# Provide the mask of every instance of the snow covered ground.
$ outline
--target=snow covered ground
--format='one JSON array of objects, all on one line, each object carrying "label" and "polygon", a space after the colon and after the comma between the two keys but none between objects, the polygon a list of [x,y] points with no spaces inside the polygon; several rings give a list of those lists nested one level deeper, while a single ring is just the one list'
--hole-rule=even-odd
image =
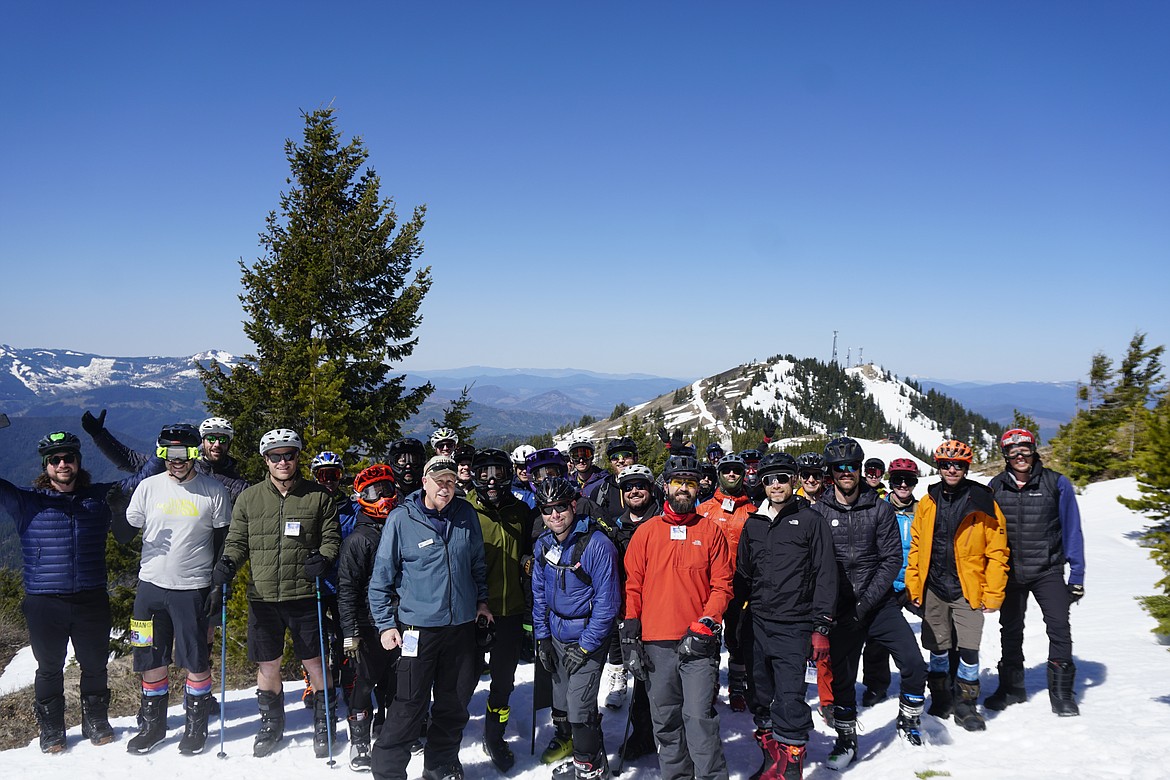
[{"label": "snow covered ground", "polygon": [[[987,732],[970,734],[947,722],[923,716],[929,745],[915,749],[895,740],[893,725],[897,705],[893,698],[861,713],[860,758],[846,774],[876,780],[904,780],[928,770],[958,778],[1170,778],[1170,654],[1150,632],[1153,622],[1134,597],[1152,593],[1161,573],[1137,540],[1145,521],[1116,503],[1117,494],[1136,495],[1135,481],[1126,479],[1091,486],[1081,498],[1088,562],[1085,600],[1073,607],[1073,631],[1082,717],[1061,719],[1051,713],[1045,688],[1046,640],[1038,608],[1031,604],[1026,639],[1028,702],[989,715]],[[178,707],[171,708],[171,736],[148,756],[129,756],[124,749],[134,718],[116,720],[117,743],[99,748],[82,741],[77,728],[70,731],[68,753],[44,757],[34,744],[3,754],[10,772],[40,780],[140,777],[203,780],[211,775],[225,778],[278,777],[287,780],[351,774],[343,760],[331,770],[311,752],[310,714],[299,705],[299,685],[287,686],[288,726],[283,747],[266,759],[251,758],[251,745],[257,721],[254,690],[228,692],[225,759],[217,758],[219,729],[213,721],[207,752],[198,756],[181,756],[177,750],[182,715]],[[521,666],[509,732],[518,762],[510,777],[532,780],[548,778],[549,772],[528,750],[531,666]],[[760,754],[751,737],[751,718],[720,707],[725,749],[733,778],[744,778],[759,766]],[[461,758],[468,778],[500,777],[478,748],[488,688],[484,679],[476,692]],[[806,778],[837,777],[822,765],[832,742],[832,733],[819,721],[810,744]],[[999,650],[998,622],[993,616],[985,630],[982,656],[984,693],[993,691]],[[605,741],[612,754],[620,741],[625,712],[604,716]],[[622,777],[659,780],[653,755],[638,760]],[[547,710],[538,719],[537,754],[550,734]],[[421,758],[413,759],[410,777],[421,776]]]}]

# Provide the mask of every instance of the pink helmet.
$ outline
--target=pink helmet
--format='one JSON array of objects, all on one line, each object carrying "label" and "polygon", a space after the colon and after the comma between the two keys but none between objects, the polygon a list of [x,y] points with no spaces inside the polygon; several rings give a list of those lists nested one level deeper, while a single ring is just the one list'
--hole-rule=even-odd
[{"label": "pink helmet", "polygon": [[920,476],[917,464],[913,460],[906,458],[896,458],[889,465],[888,472],[892,475],[896,472],[902,472],[909,473],[916,477]]},{"label": "pink helmet", "polygon": [[1006,431],[1001,438],[1001,448],[1005,454],[1012,446],[1021,445],[1028,445],[1035,451],[1036,445],[1036,440],[1034,434],[1026,429],[1018,428]]}]

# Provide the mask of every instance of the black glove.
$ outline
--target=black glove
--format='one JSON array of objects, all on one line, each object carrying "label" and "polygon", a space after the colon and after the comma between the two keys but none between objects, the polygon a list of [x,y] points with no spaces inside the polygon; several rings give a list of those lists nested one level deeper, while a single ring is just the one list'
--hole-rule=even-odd
[{"label": "black glove", "polygon": [[314,551],[307,556],[305,560],[304,567],[306,579],[313,580],[323,577],[328,573],[331,565],[329,560],[316,551]]},{"label": "black glove", "polygon": [[764,423],[763,428],[764,437],[766,442],[770,442],[776,433],[776,422],[769,420]]},{"label": "black glove", "polygon": [[910,604],[910,599],[908,589],[904,588],[901,590],[895,590],[894,593],[895,602],[899,608],[907,608]]},{"label": "black glove", "polygon": [[210,618],[217,618],[216,623],[221,615],[224,602],[223,593],[224,589],[222,585],[218,586],[212,585],[205,601],[205,614]]},{"label": "black glove", "polygon": [[639,619],[633,618],[622,621],[619,625],[619,635],[624,665],[636,679],[645,682],[648,678],[649,672],[652,668],[641,640],[641,627]]},{"label": "black glove", "polygon": [[534,557],[531,555],[522,555],[520,562],[521,568],[525,576],[530,577],[532,576],[532,571],[534,563]]},{"label": "black glove", "polygon": [[1084,597],[1085,593],[1084,586],[1080,584],[1069,584],[1067,587],[1070,600],[1070,605],[1079,602]]},{"label": "black glove", "polygon": [[584,650],[577,643],[573,643],[566,646],[563,656],[563,664],[567,676],[571,676],[582,668],[587,661],[589,653]]},{"label": "black glove", "polygon": [[83,413],[81,420],[82,427],[85,432],[91,436],[96,436],[104,430],[104,421],[108,410],[103,409],[97,418],[88,410]]},{"label": "black glove", "polygon": [[219,590],[223,585],[228,584],[234,579],[236,572],[236,567],[230,558],[225,555],[220,558],[212,572],[212,577],[211,584],[213,590]]},{"label": "black glove", "polygon": [[557,667],[555,649],[551,638],[546,638],[538,641],[537,645],[536,654],[540,663],[550,674],[554,672]]},{"label": "black glove", "polygon": [[678,654],[683,657],[708,658],[717,658],[720,652],[722,636],[721,627],[710,618],[704,617],[692,624],[678,646]]},{"label": "black glove", "polygon": [[685,441],[682,431],[676,429],[668,445],[672,453],[678,454],[684,449]]},{"label": "black glove", "polygon": [[670,437],[666,428],[664,427],[659,427],[656,432],[663,444],[669,447],[670,443]]}]

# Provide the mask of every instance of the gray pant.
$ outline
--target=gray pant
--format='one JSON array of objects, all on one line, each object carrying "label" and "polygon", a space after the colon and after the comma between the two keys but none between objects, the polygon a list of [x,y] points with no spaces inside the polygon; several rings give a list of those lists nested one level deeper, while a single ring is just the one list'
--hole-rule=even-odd
[{"label": "gray pant", "polygon": [[584,665],[570,677],[565,672],[563,665],[565,645],[554,637],[553,642],[557,657],[557,667],[551,675],[553,687],[553,707],[568,713],[569,723],[574,724],[582,724],[589,723],[597,713],[597,704],[603,664],[606,657],[606,647],[589,654]]},{"label": "gray pant", "polygon": [[718,659],[680,658],[677,653],[677,642],[647,642],[645,648],[652,670],[646,685],[651,707],[651,716],[659,749],[659,760],[662,780],[727,780],[729,776],[720,736],[719,718],[713,707],[713,695],[718,673]]}]

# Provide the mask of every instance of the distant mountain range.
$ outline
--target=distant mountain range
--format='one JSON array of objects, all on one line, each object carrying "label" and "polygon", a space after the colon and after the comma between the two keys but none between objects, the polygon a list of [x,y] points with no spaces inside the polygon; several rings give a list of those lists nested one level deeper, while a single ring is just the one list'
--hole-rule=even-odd
[{"label": "distant mountain range", "polygon": [[1078,383],[1074,381],[1056,382],[1024,382],[981,384],[971,382],[945,383],[921,378],[918,382],[924,390],[935,389],[958,401],[968,408],[979,412],[993,421],[1006,426],[1012,422],[1014,410],[1018,410],[1034,418],[1040,427],[1038,433],[1043,441],[1048,441],[1056,434],[1060,426],[1071,420],[1076,411],[1076,392]]}]

